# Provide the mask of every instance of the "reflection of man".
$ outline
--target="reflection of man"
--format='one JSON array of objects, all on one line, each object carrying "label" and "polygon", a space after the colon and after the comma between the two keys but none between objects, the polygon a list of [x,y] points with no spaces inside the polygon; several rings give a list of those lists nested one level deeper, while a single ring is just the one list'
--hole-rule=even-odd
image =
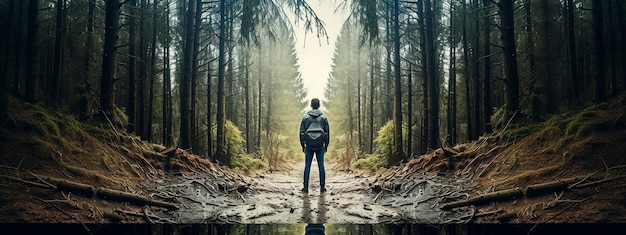
[{"label": "reflection of man", "polygon": [[323,224],[307,224],[305,228],[305,235],[324,235],[325,233],[325,228]]},{"label": "reflection of man", "polygon": [[313,155],[316,155],[319,172],[320,182],[320,192],[326,192],[325,183],[324,154],[326,152],[329,145],[329,126],[327,117],[318,109],[320,107],[320,103],[319,99],[315,98],[311,100],[310,105],[312,109],[302,118],[299,132],[300,136],[300,141],[302,149],[305,154],[305,160],[304,179],[302,192],[308,193],[309,179],[310,171]]},{"label": "reflection of man", "polygon": [[312,221],[311,215],[310,202],[308,196],[304,196],[303,201],[302,214],[302,218],[305,223],[311,223]]},{"label": "reflection of man", "polygon": [[318,210],[319,212],[317,216],[317,222],[320,223],[325,223],[327,219],[326,216],[327,209],[325,203],[325,194],[320,194],[320,196],[318,200]]}]

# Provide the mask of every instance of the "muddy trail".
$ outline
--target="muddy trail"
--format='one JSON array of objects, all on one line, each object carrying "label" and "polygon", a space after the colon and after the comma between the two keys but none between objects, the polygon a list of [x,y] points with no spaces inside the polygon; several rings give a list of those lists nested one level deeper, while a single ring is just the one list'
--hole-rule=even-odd
[{"label": "muddy trail", "polygon": [[319,179],[316,160],[312,166],[309,193],[301,193],[303,162],[294,162],[291,170],[253,175],[249,177],[237,176],[242,184],[231,186],[215,183],[217,178],[230,176],[226,174],[196,174],[192,176],[181,175],[157,181],[145,182],[144,187],[153,198],[170,201],[179,205],[179,210],[154,209],[146,212],[154,222],[181,223],[273,224],[318,223],[349,224],[408,223],[439,223],[462,222],[470,219],[475,212],[474,208],[463,208],[452,210],[441,210],[440,205],[444,202],[466,197],[475,186],[468,184],[468,179],[461,177],[453,177],[430,176],[419,174],[407,174],[396,178],[402,179],[393,185],[377,184],[378,177],[370,177],[359,174],[349,173],[333,170],[332,163],[327,163],[327,191],[320,194]]}]

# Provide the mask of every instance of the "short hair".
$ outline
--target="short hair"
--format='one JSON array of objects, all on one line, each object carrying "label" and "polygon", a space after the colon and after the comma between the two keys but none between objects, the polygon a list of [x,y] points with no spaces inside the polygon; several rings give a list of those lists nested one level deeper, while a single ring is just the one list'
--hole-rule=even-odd
[{"label": "short hair", "polygon": [[314,98],[311,100],[311,104],[310,104],[313,109],[318,109],[320,106],[320,100],[318,98]]}]

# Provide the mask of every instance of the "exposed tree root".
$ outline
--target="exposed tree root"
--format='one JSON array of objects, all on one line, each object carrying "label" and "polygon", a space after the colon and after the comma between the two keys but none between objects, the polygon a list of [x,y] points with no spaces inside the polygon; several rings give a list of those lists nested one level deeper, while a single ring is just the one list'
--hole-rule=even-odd
[{"label": "exposed tree root", "polygon": [[[140,195],[117,190],[105,188],[95,187],[89,185],[56,178],[48,177],[44,180],[55,186],[57,190],[64,190],[76,192],[91,197],[96,197],[104,199],[108,199],[124,201],[144,205],[148,205],[167,208],[168,209],[178,209],[178,206],[172,203],[153,199]],[[46,188],[50,188],[50,185],[46,185],[27,181],[12,177],[3,176],[3,177],[19,181],[25,183]]]},{"label": "exposed tree root", "polygon": [[551,182],[532,185],[528,186],[525,188],[517,188],[502,190],[486,194],[468,198],[464,200],[447,203],[442,205],[441,209],[449,209],[457,207],[467,206],[472,205],[478,205],[485,204],[490,202],[497,201],[506,200],[514,198],[520,198],[524,196],[532,197],[538,195],[545,194],[545,192],[550,192],[567,189],[567,186],[581,180],[577,177],[570,178]]}]

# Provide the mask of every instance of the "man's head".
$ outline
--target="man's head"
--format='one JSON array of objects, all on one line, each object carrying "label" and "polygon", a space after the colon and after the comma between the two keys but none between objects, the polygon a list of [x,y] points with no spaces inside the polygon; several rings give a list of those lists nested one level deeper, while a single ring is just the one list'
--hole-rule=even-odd
[{"label": "man's head", "polygon": [[311,100],[311,104],[310,104],[313,109],[318,109],[320,106],[320,100],[318,98],[314,98]]}]

